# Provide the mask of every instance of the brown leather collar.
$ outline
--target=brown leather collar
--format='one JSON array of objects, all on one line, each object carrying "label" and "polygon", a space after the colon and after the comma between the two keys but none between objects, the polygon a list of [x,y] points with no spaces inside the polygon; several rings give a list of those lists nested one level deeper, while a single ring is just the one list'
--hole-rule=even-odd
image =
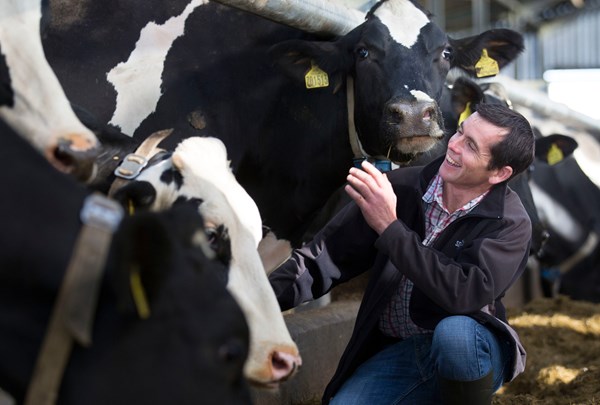
[{"label": "brown leather collar", "polygon": [[56,299],[48,326],[27,392],[25,405],[51,405],[56,402],[62,378],[75,340],[83,346],[91,346],[92,328],[103,271],[113,234],[123,217],[123,209],[120,204],[98,193],[87,196],[81,212],[82,227],[77,239],[72,256]]}]

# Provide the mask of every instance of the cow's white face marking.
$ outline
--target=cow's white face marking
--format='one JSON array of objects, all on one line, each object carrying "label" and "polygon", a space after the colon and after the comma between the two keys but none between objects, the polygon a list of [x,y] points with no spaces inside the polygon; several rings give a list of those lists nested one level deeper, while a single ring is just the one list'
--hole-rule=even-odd
[{"label": "cow's white face marking", "polygon": [[423,92],[419,90],[411,90],[410,92],[417,100],[418,101],[423,101],[432,102],[434,101],[430,96]]},{"label": "cow's white face marking", "polygon": [[109,123],[120,128],[121,132],[131,136],[144,119],[154,112],[161,96],[162,75],[167,54],[176,38],[184,34],[185,23],[188,17],[196,7],[208,3],[208,0],[192,0],[180,15],[172,17],[161,26],[151,21],[143,28],[135,48],[126,62],[121,62],[107,74],[107,79],[114,87],[117,93],[116,108]]},{"label": "cow's white face marking", "polygon": [[8,66],[14,98],[14,106],[0,106],[0,115],[15,131],[28,140],[37,149],[42,152],[56,145],[58,138],[76,134],[81,137],[81,145],[73,144],[72,149],[80,148],[85,149],[97,144],[97,139],[76,117],[56,76],[45,58],[40,36],[41,0],[1,0],[0,5],[0,38],[1,50]]},{"label": "cow's white face marking", "polygon": [[430,22],[426,14],[417,8],[413,3],[408,0],[388,0],[373,13],[381,20],[383,24],[387,26],[393,39],[400,44],[410,49],[417,40],[420,31],[424,26]]},{"label": "cow's white face marking", "polygon": [[[193,193],[195,187],[199,187],[204,183],[210,183],[216,188],[222,190],[230,206],[245,228],[249,230],[254,239],[255,249],[262,238],[262,220],[258,208],[253,200],[237,181],[231,169],[227,154],[226,148],[222,141],[216,138],[205,138],[193,137],[180,142],[173,155],[173,161],[184,177],[184,184],[181,190],[186,195]],[[190,190],[186,192],[186,188]]]},{"label": "cow's white face marking", "polygon": [[[151,209],[163,209],[169,206],[180,196],[203,199],[200,211],[206,221],[216,224],[224,224],[230,235],[232,257],[229,270],[229,279],[227,287],[243,310],[250,329],[250,353],[245,366],[245,375],[252,380],[265,383],[274,378],[269,370],[274,350],[296,358],[300,362],[297,346],[292,340],[281,313],[274,293],[269,283],[257,249],[258,244],[262,237],[262,221],[256,204],[235,179],[228,160],[225,145],[218,138],[207,138],[193,137],[184,140],[178,145],[171,158],[144,170],[138,179],[148,181],[153,184],[157,192],[157,198]],[[183,184],[179,189],[174,182],[167,184],[160,180],[162,173],[174,166],[182,174]]]},{"label": "cow's white face marking", "polygon": [[583,240],[585,235],[583,229],[568,211],[534,182],[532,181],[530,185],[533,198],[540,220],[550,228],[566,240],[573,243]]}]

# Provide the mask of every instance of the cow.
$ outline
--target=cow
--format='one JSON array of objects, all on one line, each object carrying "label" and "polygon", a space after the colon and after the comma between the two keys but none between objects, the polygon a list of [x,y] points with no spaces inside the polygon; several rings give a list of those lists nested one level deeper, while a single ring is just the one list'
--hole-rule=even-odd
[{"label": "cow", "polygon": [[584,173],[573,154],[578,146],[577,141],[571,137],[560,134],[552,134],[545,136],[541,136],[536,142],[536,150],[535,169],[532,174],[532,191],[534,200],[541,219],[548,229],[550,236],[539,256],[544,296],[551,297],[562,294],[575,299],[600,302],[600,250],[597,237],[600,233],[600,191],[597,185]]},{"label": "cow", "polygon": [[70,173],[80,180],[89,180],[93,175],[94,161],[97,153],[98,141],[94,134],[77,119],[56,76],[45,58],[40,36],[41,0],[5,0],[0,3],[0,118],[6,122],[19,134],[25,138],[59,170]]},{"label": "cow", "polygon": [[174,134],[160,146],[171,150],[185,136],[215,136],[227,146],[236,178],[256,202],[264,222],[279,237],[298,245],[310,221],[336,188],[342,185],[355,155],[349,141],[350,132],[359,157],[384,157],[401,163],[433,146],[443,134],[441,114],[437,104],[447,72],[454,67],[472,74],[495,74],[481,71],[478,64],[483,55],[501,69],[523,50],[522,36],[513,30],[493,29],[468,38],[450,39],[419,5],[408,0],[379,1],[368,13],[364,22],[345,35],[310,34],[215,2],[182,0],[167,3],[155,1],[113,1],[110,7],[94,0],[51,1],[42,41],[49,61],[71,101],[97,116],[98,120],[138,139],[163,128],[174,128]]},{"label": "cow", "polygon": [[232,172],[224,144],[218,138],[204,137],[185,138],[171,153],[164,153],[156,158],[154,163],[148,166],[134,179],[114,191],[114,197],[125,206],[131,206],[136,210],[147,210],[158,211],[166,209],[181,199],[203,201],[199,208],[208,228],[214,232],[223,233],[222,227],[229,234],[231,242],[229,254],[230,263],[227,287],[242,308],[250,327],[250,351],[245,367],[246,378],[258,387],[273,387],[292,376],[302,362],[296,345],[291,338],[268,280],[257,249],[263,235],[260,213],[255,203],[237,181]]},{"label": "cow", "polygon": [[[119,220],[120,205],[87,189],[75,180],[53,169],[47,161],[9,127],[0,122],[3,146],[0,150],[0,179],[6,192],[0,202],[3,227],[0,237],[0,386],[21,404],[27,396],[27,403],[90,404],[197,404],[250,404],[250,394],[242,371],[248,351],[249,332],[243,313],[225,286],[227,273],[229,242],[223,235],[205,234],[198,208],[199,201],[182,200],[165,212],[136,212]],[[66,337],[67,359],[39,347],[54,347],[52,339],[43,336],[48,329]],[[60,368],[58,359],[65,364],[57,386],[33,385],[28,392],[29,381],[37,382]],[[98,263],[98,294],[94,293],[94,281],[85,280]],[[80,254],[79,244],[92,251],[93,256]],[[104,240],[105,254],[94,249]],[[90,234],[96,242],[91,245],[83,242]],[[84,267],[73,265],[79,261],[71,258],[84,259]],[[85,269],[83,273],[73,273],[70,268]],[[97,306],[88,298],[97,296]],[[93,328],[87,321],[92,318]],[[84,278],[70,277],[77,274]]]}]

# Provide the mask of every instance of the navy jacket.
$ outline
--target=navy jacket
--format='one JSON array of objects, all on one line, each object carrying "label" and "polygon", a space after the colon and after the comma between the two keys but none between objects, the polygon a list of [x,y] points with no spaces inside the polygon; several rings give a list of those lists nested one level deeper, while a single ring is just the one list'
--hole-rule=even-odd
[{"label": "navy jacket", "polygon": [[525,354],[515,332],[506,323],[505,309],[500,299],[525,269],[531,236],[531,222],[517,195],[505,184],[496,185],[471,212],[450,224],[429,247],[422,245],[425,230],[422,196],[441,163],[440,159],[424,167],[403,168],[387,173],[397,196],[397,215],[399,220],[392,223],[380,236],[368,226],[356,204],[350,203],[331,220],[308,244],[294,251],[291,258],[270,274],[269,278],[283,311],[321,296],[332,288],[366,271],[371,270],[369,281],[360,307],[352,336],[341,358],[336,372],[324,393],[323,402],[327,403],[344,382],[360,364],[380,350],[385,340],[377,328],[379,318],[404,274],[414,283],[410,304],[410,316],[417,325],[433,330],[440,320],[450,315],[468,315],[485,324],[502,338],[512,343],[514,349],[513,374],[506,379],[510,380],[524,369]]}]

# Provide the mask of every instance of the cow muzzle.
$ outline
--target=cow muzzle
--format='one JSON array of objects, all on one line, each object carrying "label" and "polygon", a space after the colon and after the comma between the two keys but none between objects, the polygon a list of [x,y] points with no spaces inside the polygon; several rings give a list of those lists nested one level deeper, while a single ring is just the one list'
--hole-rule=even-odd
[{"label": "cow muzzle", "polygon": [[79,181],[87,182],[93,179],[96,169],[95,163],[100,151],[98,145],[93,143],[86,138],[75,134],[71,134],[61,138],[54,144],[49,146],[45,151],[45,155],[51,164],[60,171],[71,175]]},{"label": "cow muzzle", "polygon": [[397,101],[388,103],[385,108],[382,123],[382,130],[389,142],[392,151],[402,154],[415,154],[424,152],[432,148],[443,136],[443,127],[442,116],[436,101],[425,101],[409,102]]}]

